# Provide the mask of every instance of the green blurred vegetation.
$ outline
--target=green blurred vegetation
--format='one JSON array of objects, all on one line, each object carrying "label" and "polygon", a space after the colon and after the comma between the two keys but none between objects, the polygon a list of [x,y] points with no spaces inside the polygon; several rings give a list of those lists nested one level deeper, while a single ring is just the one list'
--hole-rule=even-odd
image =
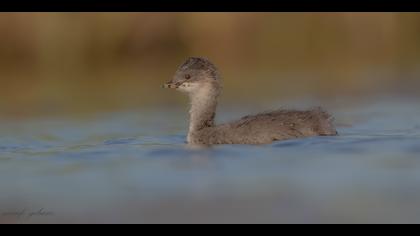
[{"label": "green blurred vegetation", "polygon": [[411,13],[164,13],[0,13],[0,73],[1,91],[0,109],[1,115],[22,116],[37,114],[70,113],[146,106],[171,105],[179,102],[180,97],[160,89],[160,85],[171,78],[178,65],[188,56],[204,56],[214,61],[222,72],[225,88],[224,99],[232,102],[263,101],[273,99],[293,98],[306,95],[327,98],[370,95],[376,93],[417,93],[420,83],[418,77],[420,73],[420,14]]}]

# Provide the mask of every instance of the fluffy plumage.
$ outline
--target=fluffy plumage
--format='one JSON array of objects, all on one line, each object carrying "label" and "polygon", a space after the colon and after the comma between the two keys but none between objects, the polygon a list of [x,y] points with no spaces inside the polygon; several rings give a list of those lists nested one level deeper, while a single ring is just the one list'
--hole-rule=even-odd
[{"label": "fluffy plumage", "polygon": [[307,111],[287,110],[280,110],[262,113],[255,115],[245,116],[239,120],[224,124],[215,126],[208,126],[194,132],[190,135],[190,143],[201,144],[263,144],[270,143],[274,141],[292,139],[315,136],[338,135],[332,123],[333,119],[328,113],[319,108]]}]

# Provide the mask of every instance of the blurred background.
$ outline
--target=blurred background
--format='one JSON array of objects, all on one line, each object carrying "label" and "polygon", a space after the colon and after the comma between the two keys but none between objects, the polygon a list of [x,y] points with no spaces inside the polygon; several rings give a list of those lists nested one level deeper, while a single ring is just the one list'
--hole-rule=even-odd
[{"label": "blurred background", "polygon": [[[420,194],[420,104],[418,99],[420,84],[420,14],[412,13],[0,13],[0,223],[58,223],[67,222],[120,223],[228,222],[353,223],[420,223]],[[280,142],[262,146],[224,145],[201,150],[192,150],[185,146],[187,123],[187,96],[161,88],[161,84],[171,79],[178,66],[189,56],[206,56],[220,68],[224,86],[216,123],[227,121],[255,112],[282,107],[300,108],[320,105],[333,114],[340,136],[318,137]],[[51,216],[20,218],[8,213],[26,211],[54,212]]]},{"label": "blurred background", "polygon": [[6,117],[22,117],[40,115],[89,113],[93,112],[180,104],[186,100],[160,88],[161,84],[170,79],[177,68],[187,56],[203,56],[213,61],[220,68],[224,81],[224,104],[242,103],[261,104],[267,101],[298,98],[303,96],[329,100],[336,98],[357,98],[381,94],[416,95],[420,84],[420,14],[408,13],[178,13],[1,13],[0,18],[0,94],[0,115]]}]

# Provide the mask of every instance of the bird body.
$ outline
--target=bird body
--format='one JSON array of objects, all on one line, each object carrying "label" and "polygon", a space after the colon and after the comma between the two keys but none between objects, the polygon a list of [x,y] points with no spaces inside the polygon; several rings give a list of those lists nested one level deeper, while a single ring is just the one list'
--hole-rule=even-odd
[{"label": "bird body", "polygon": [[292,139],[315,136],[323,136],[336,135],[337,132],[332,124],[332,120],[331,116],[320,108],[316,108],[308,111],[288,110],[279,110],[262,113],[255,115],[246,116],[236,121],[220,125],[205,127],[189,134],[189,143],[214,145],[215,144],[266,144],[275,141]]}]

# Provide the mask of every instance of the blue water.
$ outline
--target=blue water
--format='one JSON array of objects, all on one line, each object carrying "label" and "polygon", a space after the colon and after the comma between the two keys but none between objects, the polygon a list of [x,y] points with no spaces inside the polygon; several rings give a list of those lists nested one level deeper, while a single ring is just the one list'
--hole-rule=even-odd
[{"label": "blue water", "polygon": [[[205,149],[190,149],[185,144],[186,120],[185,109],[167,109],[109,113],[87,118],[58,118],[5,121],[0,126],[0,223],[220,223],[420,223],[420,105],[414,100],[388,100],[371,103],[331,108],[336,117],[340,137],[318,137],[280,142],[258,146],[236,145],[223,145]],[[222,119],[243,115],[242,111],[222,110]]]}]

